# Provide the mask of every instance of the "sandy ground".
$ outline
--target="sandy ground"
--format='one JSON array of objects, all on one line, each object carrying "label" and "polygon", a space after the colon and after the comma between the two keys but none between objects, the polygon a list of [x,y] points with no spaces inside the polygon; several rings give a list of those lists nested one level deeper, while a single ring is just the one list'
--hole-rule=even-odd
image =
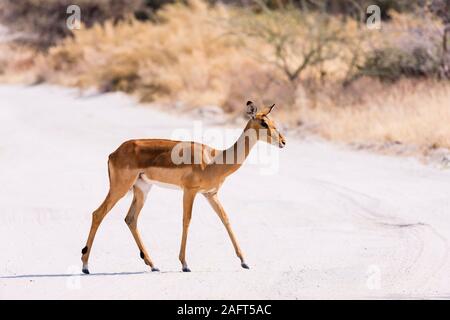
[{"label": "sandy ground", "polygon": [[[139,227],[151,256],[161,272],[152,274],[139,257],[139,252],[124,220],[132,195],[126,196],[109,214],[99,229],[90,260],[91,275],[81,275],[80,249],[84,246],[90,223],[91,213],[102,201],[107,191],[106,157],[125,139],[143,137],[173,137],[176,129],[193,130],[192,119],[174,117],[139,105],[121,94],[79,96],[77,91],[47,86],[25,87],[0,85],[0,298],[71,298],[205,299],[364,298],[450,298],[449,250],[450,224],[450,172],[422,165],[413,159],[390,157],[351,151],[322,142],[288,140],[287,147],[281,151],[273,149],[271,160],[277,164],[265,173],[263,164],[247,163],[224,183],[220,196],[251,269],[242,269],[220,220],[201,196],[197,197],[189,236],[187,254],[192,273],[182,273],[177,259],[181,234],[182,195],[180,191],[155,187],[151,191],[140,218]],[[258,153],[263,148],[259,145],[252,153]]]}]

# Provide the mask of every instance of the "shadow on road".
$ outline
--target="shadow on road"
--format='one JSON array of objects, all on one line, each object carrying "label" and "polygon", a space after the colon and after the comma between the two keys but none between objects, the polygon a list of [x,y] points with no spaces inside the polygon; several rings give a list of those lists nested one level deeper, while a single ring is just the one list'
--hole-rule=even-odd
[{"label": "shadow on road", "polygon": [[151,273],[152,272],[148,272],[143,271],[139,272],[121,272],[99,273],[92,273],[88,275],[82,274],[84,273],[74,274],[36,274],[18,275],[4,276],[0,276],[0,279],[10,279],[31,278],[51,278],[68,277],[81,276],[85,277],[98,276],[112,276],[131,275],[135,275]]}]

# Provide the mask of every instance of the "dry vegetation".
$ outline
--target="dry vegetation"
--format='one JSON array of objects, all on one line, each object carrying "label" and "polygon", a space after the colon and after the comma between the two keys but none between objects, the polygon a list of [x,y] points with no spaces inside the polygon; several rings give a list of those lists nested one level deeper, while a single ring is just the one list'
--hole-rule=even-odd
[{"label": "dry vegetation", "polygon": [[[303,108],[301,112],[303,121],[317,127],[318,132],[325,138],[355,144],[359,146],[380,148],[392,146],[396,146],[398,151],[407,153],[419,151],[425,153],[442,147],[450,148],[450,129],[446,124],[450,119],[450,85],[441,82],[401,80],[394,86],[389,87],[385,84],[372,82],[368,83],[370,99],[361,104],[356,104],[350,107],[330,108],[319,108],[315,109]],[[403,150],[398,148],[400,144],[408,146]]]},{"label": "dry vegetation", "polygon": [[56,43],[61,39],[72,34],[71,30],[66,27],[67,10],[68,6],[75,4],[81,7],[84,13],[83,20],[86,26],[91,26],[96,22],[102,22],[108,20],[117,21],[129,16],[141,9],[142,5],[140,0],[77,0],[75,3],[71,0],[2,0],[0,3],[0,17],[1,21],[17,33],[22,33],[19,40],[40,48],[46,48]]},{"label": "dry vegetation", "polygon": [[152,20],[139,21],[131,17],[119,22],[112,20],[76,31],[73,37],[67,37],[46,51],[8,49],[0,54],[0,73],[6,79],[19,75],[31,82],[43,81],[86,88],[94,87],[104,91],[120,90],[137,96],[144,102],[156,102],[169,108],[176,103],[189,108],[216,105],[233,114],[240,114],[244,102],[251,99],[264,103],[276,102],[279,106],[278,118],[293,128],[301,126],[327,139],[368,146],[379,145],[410,145],[423,152],[441,147],[450,148],[450,82],[442,78],[442,48],[438,45],[444,29],[441,21],[430,15],[398,14],[391,12],[392,20],[384,23],[380,31],[371,31],[355,19],[322,13],[287,9],[272,10],[264,7],[256,13],[248,9],[217,4],[211,6],[200,0],[190,0],[187,5],[179,3],[165,6]]}]

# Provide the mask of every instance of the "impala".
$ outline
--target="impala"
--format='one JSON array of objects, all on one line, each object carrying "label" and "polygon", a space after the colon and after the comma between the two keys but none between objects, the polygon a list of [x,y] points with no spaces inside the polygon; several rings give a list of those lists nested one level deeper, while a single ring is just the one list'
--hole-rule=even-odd
[{"label": "impala", "polygon": [[126,141],[115,151],[109,156],[108,167],[110,186],[108,194],[102,204],[92,213],[92,222],[86,245],[82,250],[83,273],[89,274],[88,261],[95,235],[100,224],[106,215],[121,198],[132,188],[134,195],[132,202],[125,220],[135,240],[140,251],[140,256],[152,271],[159,271],[153,263],[143,243],[137,227],[138,217],[146,199],[147,195],[153,184],[179,187],[183,192],[183,224],[181,244],[179,259],[182,265],[182,271],[190,273],[185,256],[186,244],[194,199],[198,193],[204,195],[225,226],[242,267],[248,269],[246,262],[232,230],[227,216],[218,198],[217,193],[226,178],[239,168],[257,141],[264,141],[282,148],[285,146],[285,138],[277,130],[274,123],[268,117],[274,106],[268,107],[259,112],[253,102],[247,101],[247,113],[250,118],[238,140],[229,148],[224,150],[217,150],[205,145],[193,142],[187,142],[159,139],[140,139]]}]

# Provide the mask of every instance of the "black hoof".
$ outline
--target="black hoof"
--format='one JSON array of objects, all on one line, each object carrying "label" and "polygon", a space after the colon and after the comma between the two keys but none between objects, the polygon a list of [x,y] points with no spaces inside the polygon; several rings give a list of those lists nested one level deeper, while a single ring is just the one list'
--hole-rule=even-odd
[{"label": "black hoof", "polygon": [[90,274],[88,269],[87,268],[83,268],[82,271],[84,274]]},{"label": "black hoof", "polygon": [[245,263],[241,263],[242,268],[246,269],[250,269],[248,265]]},{"label": "black hoof", "polygon": [[187,267],[183,267],[182,270],[184,272],[191,272],[191,270]]},{"label": "black hoof", "polygon": [[159,268],[153,267],[151,269],[152,272],[160,272]]}]

